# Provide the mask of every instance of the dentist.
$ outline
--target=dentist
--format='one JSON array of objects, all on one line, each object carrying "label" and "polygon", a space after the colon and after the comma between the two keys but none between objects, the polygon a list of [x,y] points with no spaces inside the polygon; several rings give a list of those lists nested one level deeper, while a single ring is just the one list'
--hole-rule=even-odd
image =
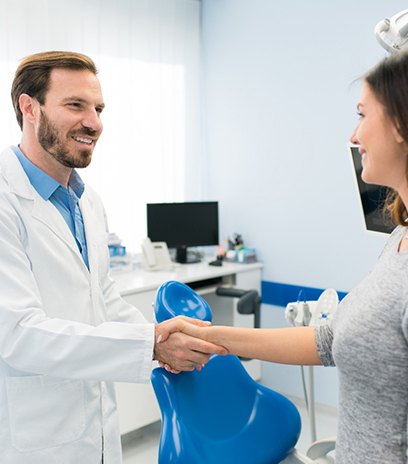
[{"label": "dentist", "polygon": [[89,57],[72,52],[46,52],[28,56],[19,64],[12,86],[12,101],[22,133],[21,143],[2,152],[0,158],[0,458],[2,464],[71,464],[75,462],[94,464],[120,464],[121,449],[113,382],[149,382],[153,356],[178,370],[191,370],[206,363],[211,352],[224,353],[225,349],[181,333],[174,333],[168,340],[155,346],[155,340],[175,322],[158,325],[148,323],[137,309],[123,301],[108,274],[107,230],[103,205],[94,191],[83,183],[75,168],[87,167],[102,131],[101,115],[104,105],[95,65]]}]

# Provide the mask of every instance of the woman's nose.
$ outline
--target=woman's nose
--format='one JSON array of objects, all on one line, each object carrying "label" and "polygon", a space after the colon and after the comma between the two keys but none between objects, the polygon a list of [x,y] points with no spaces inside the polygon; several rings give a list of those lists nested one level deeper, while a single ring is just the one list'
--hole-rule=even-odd
[{"label": "woman's nose", "polygon": [[352,144],[358,145],[359,143],[357,136],[357,126],[352,133],[350,137],[350,139],[349,139]]}]

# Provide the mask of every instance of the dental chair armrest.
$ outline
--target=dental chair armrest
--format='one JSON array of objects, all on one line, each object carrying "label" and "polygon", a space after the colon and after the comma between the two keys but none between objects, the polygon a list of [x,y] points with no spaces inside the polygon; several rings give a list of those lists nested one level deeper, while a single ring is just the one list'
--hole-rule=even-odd
[{"label": "dental chair armrest", "polygon": [[329,438],[316,441],[309,447],[305,455],[310,458],[315,460],[326,456],[327,454],[335,449],[335,437]]},{"label": "dental chair armrest", "polygon": [[316,464],[315,462],[295,449],[289,456],[278,464]]},{"label": "dental chair armrest", "polygon": [[244,290],[235,288],[225,287],[220,287],[216,289],[216,295],[223,297],[229,297],[238,298],[237,306],[237,310],[239,314],[254,314],[255,317],[254,322],[254,327],[260,327],[260,316],[261,298],[257,290]]},{"label": "dental chair armrest", "polygon": [[240,298],[248,292],[249,291],[230,287],[218,287],[216,290],[216,295],[226,297]]}]

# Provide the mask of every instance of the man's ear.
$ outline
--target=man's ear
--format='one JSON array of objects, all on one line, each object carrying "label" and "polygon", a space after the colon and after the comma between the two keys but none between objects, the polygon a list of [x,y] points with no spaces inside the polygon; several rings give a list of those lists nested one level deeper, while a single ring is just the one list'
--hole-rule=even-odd
[{"label": "man's ear", "polygon": [[19,106],[23,116],[23,120],[27,120],[29,123],[34,124],[38,117],[39,109],[39,104],[37,100],[27,94],[24,93],[19,96]]}]

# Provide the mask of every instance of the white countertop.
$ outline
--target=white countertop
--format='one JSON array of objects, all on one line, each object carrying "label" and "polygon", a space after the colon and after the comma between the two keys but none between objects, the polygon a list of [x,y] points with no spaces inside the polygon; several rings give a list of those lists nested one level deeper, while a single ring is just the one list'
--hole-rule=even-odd
[{"label": "white countertop", "polygon": [[111,277],[115,280],[122,296],[151,290],[155,290],[163,283],[170,280],[180,281],[184,283],[188,283],[212,278],[225,276],[262,268],[263,264],[259,262],[247,264],[224,262],[222,266],[211,266],[206,262],[199,262],[201,263],[177,265],[173,271],[146,271],[141,268],[130,271],[115,271],[111,273]]}]

